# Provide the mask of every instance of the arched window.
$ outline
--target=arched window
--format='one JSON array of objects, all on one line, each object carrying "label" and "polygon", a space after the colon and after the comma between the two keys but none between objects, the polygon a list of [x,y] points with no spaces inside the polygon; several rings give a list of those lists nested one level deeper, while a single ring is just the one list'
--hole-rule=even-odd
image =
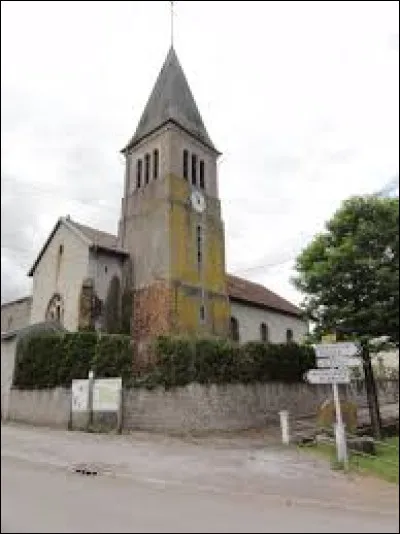
[{"label": "arched window", "polygon": [[197,185],[197,156],[194,154],[192,154],[191,177],[192,181],[192,185]]},{"label": "arched window", "polygon": [[287,343],[289,343],[293,341],[293,333],[292,329],[287,329],[286,332],[286,339]]},{"label": "arched window", "polygon": [[183,153],[183,176],[187,181],[188,177],[188,173],[189,159],[189,154],[187,150],[184,150]]},{"label": "arched window", "polygon": [[263,322],[263,323],[260,324],[260,337],[262,342],[268,342],[269,340],[269,333],[267,324]]},{"label": "arched window", "polygon": [[231,339],[236,342],[239,342],[240,338],[239,329],[239,323],[237,319],[235,317],[231,316],[230,321],[230,331]]},{"label": "arched window", "polygon": [[52,297],[49,302],[47,308],[45,318],[46,321],[56,321],[62,323],[64,315],[64,305],[63,300],[60,294],[56,293]]},{"label": "arched window", "polygon": [[149,183],[150,175],[150,154],[146,154],[145,157],[145,184],[147,184]]},{"label": "arched window", "polygon": [[205,189],[205,165],[203,160],[200,161],[199,174],[199,181],[200,187],[201,189]]},{"label": "arched window", "polygon": [[153,179],[157,179],[158,178],[159,170],[159,153],[158,149],[155,149],[153,152]]},{"label": "arched window", "polygon": [[142,160],[140,159],[138,160],[137,161],[137,167],[136,186],[138,190],[141,186],[142,174]]}]

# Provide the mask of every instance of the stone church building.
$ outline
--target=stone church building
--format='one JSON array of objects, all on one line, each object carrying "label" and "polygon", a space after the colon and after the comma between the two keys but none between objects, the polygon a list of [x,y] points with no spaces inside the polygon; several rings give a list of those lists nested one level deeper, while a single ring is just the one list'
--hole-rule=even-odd
[{"label": "stone church building", "polygon": [[140,345],[163,333],[227,335],[238,341],[261,340],[274,342],[301,341],[307,331],[307,325],[297,307],[264,287],[226,273],[224,228],[218,191],[217,160],[220,154],[208,134],[174,49],[171,47],[134,134],[122,151],[125,158],[125,174],[120,216],[117,236],[81,224],[67,216],[59,218],[29,272],[33,282],[31,297],[2,305],[1,324],[2,332],[15,328],[48,320],[59,320],[70,332],[82,328],[94,328],[107,331],[117,331],[124,318],[134,338]]}]

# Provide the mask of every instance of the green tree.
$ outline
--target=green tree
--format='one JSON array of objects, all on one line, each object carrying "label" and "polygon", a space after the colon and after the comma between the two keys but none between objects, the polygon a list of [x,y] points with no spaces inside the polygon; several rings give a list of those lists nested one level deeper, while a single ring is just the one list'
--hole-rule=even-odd
[{"label": "green tree", "polygon": [[298,274],[293,280],[296,287],[305,294],[303,306],[308,317],[316,323],[316,335],[333,330],[369,339],[375,337],[387,335],[398,344],[399,336],[399,198],[381,198],[377,196],[365,196],[347,199],[326,225],[326,231],[316,236],[313,240],[301,253],[297,259],[295,268]]}]

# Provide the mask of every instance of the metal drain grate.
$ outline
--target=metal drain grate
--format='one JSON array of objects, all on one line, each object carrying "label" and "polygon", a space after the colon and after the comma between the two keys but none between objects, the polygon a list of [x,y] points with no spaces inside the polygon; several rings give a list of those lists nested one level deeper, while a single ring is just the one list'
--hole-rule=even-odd
[{"label": "metal drain grate", "polygon": [[112,474],[112,469],[108,466],[97,464],[83,463],[81,464],[77,464],[72,466],[69,470],[73,473],[89,476],[108,475]]},{"label": "metal drain grate", "polygon": [[87,469],[81,468],[75,468],[74,471],[76,473],[84,475],[94,475],[92,476],[98,475],[98,471],[96,470]]}]

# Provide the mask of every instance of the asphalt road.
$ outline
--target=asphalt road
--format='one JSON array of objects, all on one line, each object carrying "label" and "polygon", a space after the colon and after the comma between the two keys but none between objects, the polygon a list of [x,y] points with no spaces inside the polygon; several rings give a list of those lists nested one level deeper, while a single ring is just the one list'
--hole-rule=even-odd
[{"label": "asphalt road", "polygon": [[[1,532],[8,532],[226,532],[399,532],[393,489],[379,486],[375,501],[378,506],[380,497],[393,505],[368,510],[372,502],[359,499],[349,507],[336,506],[329,496],[320,501],[301,502],[292,497],[288,498],[293,481],[285,475],[285,463],[291,463],[290,455],[280,458],[282,466],[277,470],[262,473],[267,485],[260,485],[260,478],[244,463],[241,467],[237,462],[247,451],[216,448],[210,445],[182,444],[175,440],[155,444],[148,438],[137,441],[122,437],[116,438],[13,427],[2,429],[1,509]],[[125,462],[125,469],[108,473],[100,469],[97,476],[77,474],[71,470],[70,460],[82,458],[88,453],[98,461],[102,458],[110,464],[110,456],[114,456],[114,466],[131,455],[131,463]],[[306,487],[308,482],[327,487],[331,482],[333,499],[336,491],[357,490],[357,485],[346,486],[347,482],[336,476],[322,476],[319,465],[307,480],[305,473],[311,468],[306,461],[307,471],[301,471],[301,463],[297,463],[303,482],[305,498],[310,496]],[[197,469],[207,474],[209,484],[200,483],[194,467],[197,460]],[[245,488],[233,474],[242,470],[246,474],[248,483]],[[224,465],[219,477],[212,475],[225,457],[231,458]],[[270,483],[280,489],[278,493],[266,492]],[[181,465],[168,461],[177,457],[181,458]],[[54,443],[58,443],[59,455],[54,449]],[[194,461],[187,471],[188,460]],[[367,494],[376,490],[372,486]],[[166,463],[170,465],[170,477]]]}]

